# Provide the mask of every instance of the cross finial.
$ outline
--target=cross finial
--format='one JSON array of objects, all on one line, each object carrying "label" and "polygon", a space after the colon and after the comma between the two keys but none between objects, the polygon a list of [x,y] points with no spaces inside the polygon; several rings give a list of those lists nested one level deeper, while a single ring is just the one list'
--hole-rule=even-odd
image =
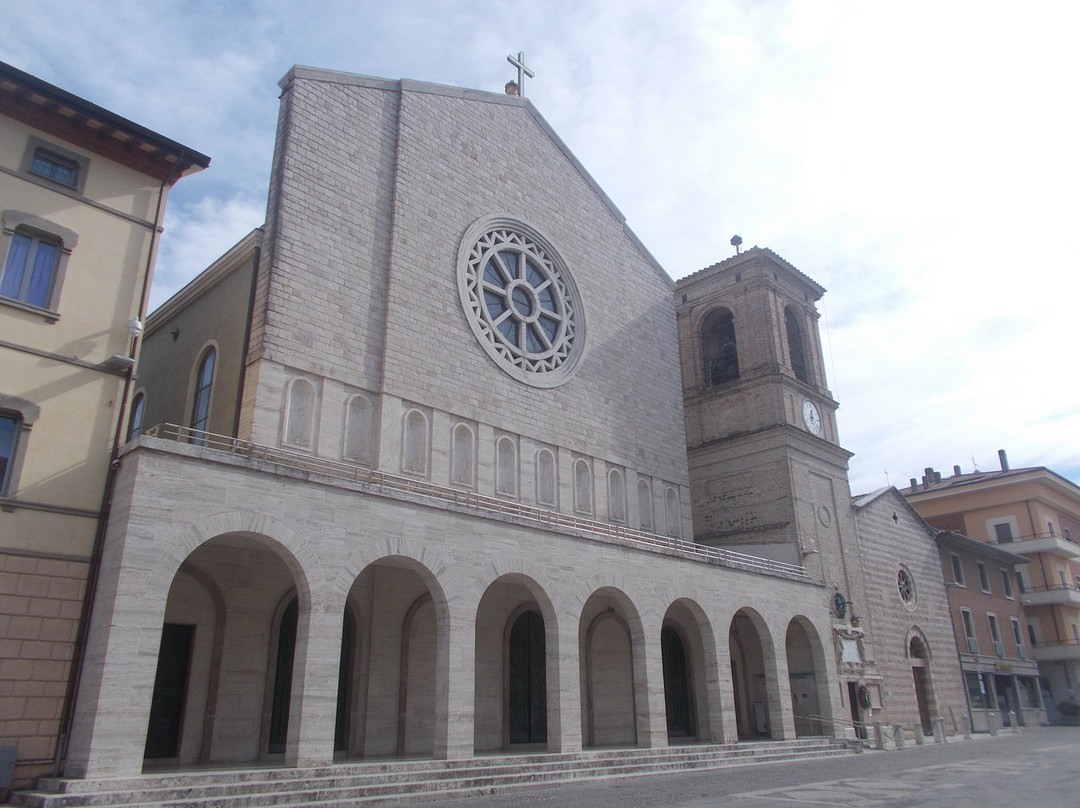
[{"label": "cross finial", "polygon": [[[517,79],[516,86],[512,88],[510,84],[507,85],[507,94],[524,96],[524,79],[526,75],[530,78],[536,77],[534,72],[525,65],[524,58],[524,53],[519,51],[516,58],[511,55],[507,57],[507,61],[517,68]],[[513,93],[512,89],[517,91]]]}]

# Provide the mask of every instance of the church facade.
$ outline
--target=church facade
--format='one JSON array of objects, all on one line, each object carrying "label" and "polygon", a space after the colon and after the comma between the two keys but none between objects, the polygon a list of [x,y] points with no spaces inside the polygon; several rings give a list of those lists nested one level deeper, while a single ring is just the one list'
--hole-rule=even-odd
[{"label": "church facade", "polygon": [[[296,67],[285,78],[265,223],[148,319],[136,397],[144,420],[121,456],[65,774],[80,777],[128,776],[158,765],[249,763],[320,766],[341,759],[412,757],[460,758],[500,750],[550,750],[849,734],[854,723],[889,719],[889,708],[917,715],[915,688],[896,689],[895,704],[881,703],[872,619],[861,562],[834,402],[826,386],[814,304],[825,290],[772,252],[755,248],[674,284],[627,227],[621,214],[531,105],[522,98]],[[945,685],[958,671],[942,666],[929,683],[937,711],[962,689]]]}]

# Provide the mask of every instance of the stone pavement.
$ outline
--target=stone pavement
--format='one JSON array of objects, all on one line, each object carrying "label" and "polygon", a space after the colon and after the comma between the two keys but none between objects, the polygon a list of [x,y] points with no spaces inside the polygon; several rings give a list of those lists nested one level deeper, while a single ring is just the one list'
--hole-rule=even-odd
[{"label": "stone pavement", "polygon": [[[867,752],[859,756],[786,764],[772,764],[668,775],[657,775],[512,790],[489,795],[461,796],[423,803],[434,808],[661,808],[844,808],[849,805],[864,808],[1000,808],[1077,808],[1080,804],[1080,728],[1026,728],[1022,733],[975,737],[969,741],[955,739],[944,745],[929,745],[882,752]],[[404,799],[400,805],[417,804]]]}]

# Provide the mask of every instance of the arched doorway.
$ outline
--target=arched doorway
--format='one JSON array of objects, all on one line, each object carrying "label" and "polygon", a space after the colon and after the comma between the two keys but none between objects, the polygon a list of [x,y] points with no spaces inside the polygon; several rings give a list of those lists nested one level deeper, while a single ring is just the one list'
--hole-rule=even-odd
[{"label": "arched doorway", "polygon": [[[740,740],[772,737],[774,726],[769,704],[769,688],[766,670],[766,650],[765,643],[769,638],[764,623],[759,616],[747,609],[740,609],[733,618],[729,630],[729,643],[737,727]],[[765,642],[761,633],[765,631]]]},{"label": "arched doorway", "polygon": [[[288,711],[292,685],[292,656],[299,612],[298,583],[286,562],[287,552],[275,542],[257,534],[237,533],[217,536],[200,545],[185,559],[173,579],[167,598],[144,752],[144,767],[255,762],[284,753],[288,730]],[[279,646],[287,658],[278,658]]]},{"label": "arched doorway", "polygon": [[644,689],[640,694],[635,679],[635,641],[640,641],[641,631],[637,616],[625,595],[617,590],[606,588],[594,593],[585,604],[579,624],[579,641],[582,670],[582,721],[583,745],[595,747],[608,746],[636,746],[639,740],[637,703],[648,703]]},{"label": "arched doorway", "polygon": [[440,655],[445,655],[445,601],[434,577],[426,567],[411,559],[392,555],[368,565],[354,580],[348,596],[344,613],[335,722],[335,751],[344,758],[391,757],[431,757],[435,751],[440,712],[445,716],[446,702],[440,702],[438,685]]},{"label": "arched doorway", "polygon": [[828,734],[827,716],[831,715],[828,687],[824,668],[825,662],[824,653],[818,634],[808,619],[798,615],[790,621],[785,638],[785,644],[796,737],[813,736]]},{"label": "arched doorway", "polygon": [[924,733],[929,734],[933,732],[933,723],[932,718],[935,711],[934,693],[931,678],[929,672],[929,653],[926,643],[918,636],[913,636],[909,642],[909,661],[912,671],[914,688],[920,719]]},{"label": "arched doorway", "polygon": [[512,749],[547,748],[559,739],[548,737],[549,709],[558,709],[558,658],[549,651],[555,641],[555,618],[549,599],[537,582],[521,573],[508,573],[491,582],[478,604],[475,627],[474,686],[474,752],[487,752]]}]

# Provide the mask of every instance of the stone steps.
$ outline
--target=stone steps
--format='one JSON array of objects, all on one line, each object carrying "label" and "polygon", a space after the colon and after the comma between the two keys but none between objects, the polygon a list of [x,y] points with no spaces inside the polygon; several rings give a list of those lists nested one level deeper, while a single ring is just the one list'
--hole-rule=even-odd
[{"label": "stone steps", "polygon": [[411,802],[451,795],[479,795],[502,789],[613,777],[624,777],[856,754],[856,746],[821,738],[775,742],[680,746],[654,750],[642,749],[595,750],[566,754],[503,755],[451,761],[428,760],[344,763],[322,768],[206,770],[145,774],[138,777],[82,780],[42,779],[37,790],[13,793],[9,804],[29,808],[88,808],[96,806],[123,806],[127,808],[245,808],[256,806],[302,806],[318,804],[321,808],[336,808],[394,802],[408,796]]}]

